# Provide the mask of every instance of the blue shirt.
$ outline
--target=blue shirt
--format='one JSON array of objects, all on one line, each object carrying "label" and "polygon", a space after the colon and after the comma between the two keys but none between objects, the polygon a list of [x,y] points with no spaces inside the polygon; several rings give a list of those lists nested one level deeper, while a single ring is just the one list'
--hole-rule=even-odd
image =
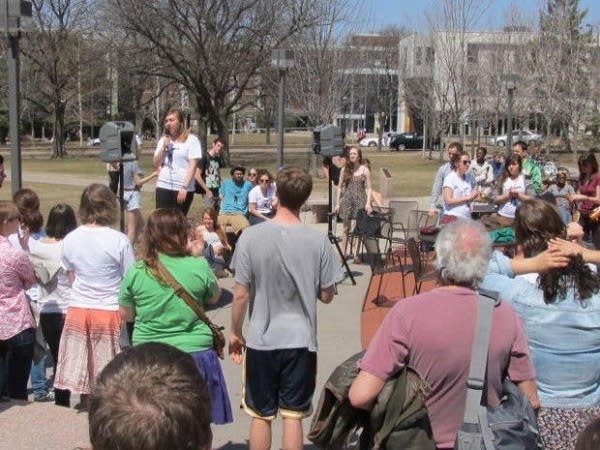
[{"label": "blue shirt", "polygon": [[248,195],[253,186],[250,182],[246,180],[242,183],[238,184],[231,179],[227,179],[222,183],[219,191],[222,198],[220,209],[220,213],[238,214],[247,215],[248,211]]},{"label": "blue shirt", "polygon": [[525,325],[537,375],[539,397],[542,406],[557,408],[586,408],[600,405],[600,294],[595,295],[585,301],[583,306],[574,296],[575,291],[570,289],[566,297],[557,299],[551,304],[546,304],[543,299],[543,293],[534,281],[521,276],[516,277],[512,271],[510,261],[507,257],[496,251],[492,257],[482,288],[501,292],[501,298],[511,303]]}]

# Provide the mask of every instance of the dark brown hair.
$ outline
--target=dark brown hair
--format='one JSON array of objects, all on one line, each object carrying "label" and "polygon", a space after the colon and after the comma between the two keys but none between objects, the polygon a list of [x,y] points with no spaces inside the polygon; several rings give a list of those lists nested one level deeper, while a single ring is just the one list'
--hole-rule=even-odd
[{"label": "dark brown hair", "polygon": [[77,226],[77,222],[75,213],[71,206],[67,204],[62,203],[56,205],[50,210],[46,226],[46,233],[49,237],[61,240],[70,232],[74,230]]},{"label": "dark brown hair", "polygon": [[84,224],[89,224],[93,223],[98,225],[107,226],[112,224],[116,221],[117,217],[118,208],[116,195],[106,186],[102,184],[94,183],[85,188],[82,194],[80,202],[79,213],[80,220]]},{"label": "dark brown hair", "polygon": [[24,188],[15,192],[13,196],[13,201],[19,210],[21,223],[25,225],[31,232],[36,233],[42,229],[43,223],[43,217],[39,209],[40,207],[40,201],[38,196],[32,189]]},{"label": "dark brown hair", "polygon": [[90,441],[94,450],[138,450],[160,450],[170,448],[188,450],[200,450],[209,449],[212,441],[211,422],[211,405],[207,386],[192,357],[188,354],[171,346],[160,343],[147,343],[128,348],[116,355],[101,372],[91,397],[88,419]]},{"label": "dark brown hair", "polygon": [[[514,225],[517,242],[523,246],[523,250],[526,257],[534,256],[546,250],[550,239],[558,237],[566,238],[566,227],[556,207],[550,203],[539,199],[530,199],[522,202],[516,212]],[[582,303],[600,290],[600,276],[592,271],[584,262],[580,254],[571,257],[567,267],[549,270],[539,275],[538,286],[543,292],[545,303],[552,303],[558,298],[564,298],[569,290],[574,288],[576,298]]]},{"label": "dark brown hair", "polygon": [[281,206],[293,210],[299,210],[309,197],[312,191],[312,177],[304,170],[298,167],[291,166],[281,169],[276,176],[276,181],[277,195]]},{"label": "dark brown hair", "polygon": [[575,450],[596,450],[600,449],[600,417],[597,417],[593,420],[580,432],[575,445]]},{"label": "dark brown hair", "polygon": [[[589,164],[592,169],[592,175],[598,172],[599,168],[597,160],[593,151],[589,151],[579,157],[578,162],[578,168],[585,164]],[[579,183],[582,184],[585,182],[585,175],[580,169]]]},{"label": "dark brown hair", "polygon": [[497,184],[498,190],[501,194],[504,182],[510,177],[509,166],[514,163],[518,163],[519,169],[519,173],[523,172],[522,171],[522,158],[515,153],[511,153],[508,157],[505,158],[504,168]]}]

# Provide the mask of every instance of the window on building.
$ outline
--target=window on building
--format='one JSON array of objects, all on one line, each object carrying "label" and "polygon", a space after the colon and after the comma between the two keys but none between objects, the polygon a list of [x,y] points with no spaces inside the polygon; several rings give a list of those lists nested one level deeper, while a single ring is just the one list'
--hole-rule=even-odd
[{"label": "window on building", "polygon": [[467,47],[467,62],[470,63],[477,63],[478,61],[478,48],[476,44],[468,44]]},{"label": "window on building", "polygon": [[433,47],[427,47],[426,49],[426,53],[425,60],[427,64],[433,64],[435,59],[435,52]]},{"label": "window on building", "polygon": [[422,65],[422,57],[423,59],[422,51],[422,47],[418,47],[416,48],[415,57],[415,65],[418,66]]}]

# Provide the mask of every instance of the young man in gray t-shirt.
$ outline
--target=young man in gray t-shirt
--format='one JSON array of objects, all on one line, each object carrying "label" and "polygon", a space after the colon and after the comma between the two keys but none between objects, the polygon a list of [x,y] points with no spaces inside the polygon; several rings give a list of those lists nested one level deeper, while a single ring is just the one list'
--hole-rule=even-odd
[{"label": "young man in gray t-shirt", "polygon": [[[301,420],[310,415],[316,377],[316,300],[328,303],[332,300],[336,283],[343,278],[343,273],[334,251],[326,235],[302,224],[299,218],[300,209],[311,193],[313,179],[300,168],[290,167],[279,171],[276,182],[279,205],[274,218],[246,229],[238,240],[231,265],[235,270],[235,282],[229,352],[235,363],[241,364],[244,348],[246,352],[243,407],[252,418],[250,434],[250,448],[260,448],[266,442],[271,442],[271,422],[279,411],[283,418],[283,448],[301,448],[303,441]],[[246,340],[242,333],[242,327],[248,304],[252,297],[252,306]]]}]

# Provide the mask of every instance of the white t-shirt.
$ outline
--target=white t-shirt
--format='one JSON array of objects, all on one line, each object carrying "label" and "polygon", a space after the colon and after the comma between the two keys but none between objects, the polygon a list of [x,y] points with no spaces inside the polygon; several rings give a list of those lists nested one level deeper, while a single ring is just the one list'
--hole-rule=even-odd
[{"label": "white t-shirt", "polygon": [[248,199],[249,203],[256,203],[256,208],[259,213],[264,214],[269,214],[273,212],[273,208],[272,203],[276,196],[276,188],[272,185],[268,185],[266,197],[263,193],[260,186],[256,185],[248,194]]},{"label": "white t-shirt", "polygon": [[[443,188],[448,188],[452,189],[454,198],[463,198],[469,195],[473,190],[475,186],[475,180],[472,173],[467,172],[464,179],[459,176],[456,171],[451,171],[445,178],[443,184]],[[471,218],[470,205],[464,202],[456,205],[448,205],[444,203],[444,214],[467,218]]]},{"label": "white t-shirt", "polygon": [[[156,185],[158,187],[170,190],[178,190],[184,187],[189,192],[194,190],[194,180],[193,178],[187,186],[183,186],[183,182],[188,168],[188,163],[190,159],[200,160],[202,157],[202,151],[200,142],[195,135],[189,134],[185,142],[179,142],[171,141],[172,150],[165,154],[163,163],[160,169]],[[164,144],[165,137],[162,137],[158,142],[154,155],[157,155]]]},{"label": "white t-shirt", "polygon": [[51,278],[55,278],[56,282],[51,291],[49,293],[47,287],[42,287],[40,299],[38,301],[42,313],[59,313],[66,314],[69,305],[71,301],[71,295],[72,289],[65,269],[61,266],[62,245],[62,241],[50,242],[39,241],[34,250],[30,252],[30,258],[36,268],[36,274],[38,265],[45,267]]},{"label": "white t-shirt", "polygon": [[[46,234],[44,230],[41,230],[35,233],[31,233],[28,240],[28,248],[30,252],[34,251],[39,242]],[[26,292],[29,299],[33,303],[37,303],[41,295],[41,289],[38,283],[34,283]],[[19,239],[18,233],[14,233],[8,236],[9,241],[13,247],[22,250],[22,248]]]},{"label": "white t-shirt", "polygon": [[[506,194],[512,190],[525,193],[526,191],[525,177],[521,173],[516,179],[512,179],[509,177],[505,180],[502,186],[502,194]],[[520,205],[521,201],[517,198],[509,199],[503,204],[502,204],[498,210],[498,215],[508,218],[514,219],[517,207]]]},{"label": "white t-shirt", "polygon": [[126,271],[135,261],[134,253],[130,242],[126,235],[122,233],[105,226],[99,226],[81,225],[66,236],[63,240],[62,262],[64,267],[75,274],[75,280],[72,286],[73,290],[72,301],[69,306],[114,311],[118,310],[118,295],[122,279]]}]

